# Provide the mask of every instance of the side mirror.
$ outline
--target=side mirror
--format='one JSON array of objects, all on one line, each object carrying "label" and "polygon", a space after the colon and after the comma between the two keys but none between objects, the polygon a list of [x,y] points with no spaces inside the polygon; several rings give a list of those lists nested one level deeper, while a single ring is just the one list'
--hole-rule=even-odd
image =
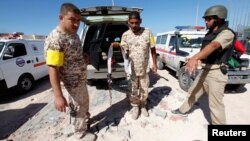
[{"label": "side mirror", "polygon": [[179,31],[175,31],[174,33],[176,36],[181,34],[180,33]]},{"label": "side mirror", "polygon": [[191,47],[194,48],[198,48],[202,45],[198,44],[192,44]]},{"label": "side mirror", "polygon": [[14,57],[15,48],[12,46],[8,46],[3,56],[3,60],[9,59]]},{"label": "side mirror", "polygon": [[172,43],[170,46],[170,51],[172,51],[176,48],[175,47]]},{"label": "side mirror", "polygon": [[15,50],[16,49],[12,46],[8,46],[7,48],[7,52],[13,54],[14,54]]}]

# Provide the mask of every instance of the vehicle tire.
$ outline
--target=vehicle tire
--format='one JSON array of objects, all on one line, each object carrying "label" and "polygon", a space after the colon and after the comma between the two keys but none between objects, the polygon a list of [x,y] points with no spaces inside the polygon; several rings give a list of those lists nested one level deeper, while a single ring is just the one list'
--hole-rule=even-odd
[{"label": "vehicle tire", "polygon": [[94,83],[92,79],[87,79],[87,83],[89,86],[93,86],[93,82]]},{"label": "vehicle tire", "polygon": [[157,65],[159,70],[163,70],[164,66],[164,64],[159,56],[157,56]]},{"label": "vehicle tire", "polygon": [[189,91],[188,90],[193,82],[193,78],[189,75],[189,73],[185,71],[185,67],[182,67],[179,72],[179,75],[178,79],[180,87],[185,91]]},{"label": "vehicle tire", "polygon": [[25,93],[29,91],[33,88],[34,84],[34,80],[32,76],[27,74],[22,75],[19,79],[18,79],[17,90],[19,93]]},{"label": "vehicle tire", "polygon": [[241,93],[246,91],[246,90],[245,86],[244,88],[245,84],[227,84],[225,88],[225,93]]}]

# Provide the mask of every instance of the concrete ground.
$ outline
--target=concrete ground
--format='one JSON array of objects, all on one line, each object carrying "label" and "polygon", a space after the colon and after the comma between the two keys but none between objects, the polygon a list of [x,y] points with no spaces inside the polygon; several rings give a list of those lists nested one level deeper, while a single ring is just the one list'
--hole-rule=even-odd
[{"label": "concrete ground", "polygon": [[[98,136],[97,141],[139,141],[143,140],[150,141],[207,141],[207,125],[209,124],[210,120],[207,98],[206,94],[199,99],[199,100],[193,107],[190,114],[186,117],[182,117],[171,114],[171,110],[178,108],[188,96],[188,94],[179,88],[178,81],[164,69],[158,72],[159,75],[151,74],[150,77],[151,82],[150,82],[148,106],[150,116],[148,117],[140,116],[138,120],[132,120],[129,112],[130,106],[126,97],[126,81],[122,80],[116,81],[111,92],[112,92],[112,105],[110,105],[110,98],[108,89],[104,81],[99,81],[88,87],[90,98],[90,107],[91,117],[94,121],[89,129]],[[69,123],[69,114],[61,113],[55,110],[53,103],[53,99],[51,97],[47,105],[26,122],[17,130],[10,135],[6,140],[23,141],[72,141],[72,129]],[[249,84],[244,87],[246,88],[245,92],[239,93],[226,93],[224,99],[226,108],[227,124],[250,124],[250,112],[248,112],[250,95],[249,92],[250,86]],[[42,92],[48,95],[54,95],[51,89]]]}]

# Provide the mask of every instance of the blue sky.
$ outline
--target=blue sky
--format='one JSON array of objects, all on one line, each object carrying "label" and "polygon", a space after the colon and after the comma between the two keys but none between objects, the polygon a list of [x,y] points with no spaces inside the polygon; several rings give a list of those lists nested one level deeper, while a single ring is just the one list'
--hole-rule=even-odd
[{"label": "blue sky", "polygon": [[229,13],[228,18],[230,22],[230,27],[237,29],[243,26],[250,26],[250,0],[170,0],[102,0],[32,0],[1,0],[0,17],[0,33],[11,32],[23,32],[26,34],[39,34],[46,35],[59,23],[58,16],[59,11],[61,3],[67,2],[71,2],[80,8],[87,7],[106,5],[112,5],[112,1],[116,6],[139,7],[144,9],[141,15],[142,19],[142,25],[151,29],[154,35],[159,32],[164,32],[169,30],[173,30],[175,26],[180,25],[193,25],[197,24],[203,26],[205,25],[202,16],[207,8],[213,5],[221,4],[225,6],[229,9]]}]

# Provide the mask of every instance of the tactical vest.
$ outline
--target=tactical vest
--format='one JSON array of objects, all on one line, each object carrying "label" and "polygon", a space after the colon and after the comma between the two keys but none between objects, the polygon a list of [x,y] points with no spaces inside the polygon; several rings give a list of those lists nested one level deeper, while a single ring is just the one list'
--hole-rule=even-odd
[{"label": "tactical vest", "polygon": [[[222,50],[219,48],[210,54],[207,58],[202,60],[204,63],[209,64],[220,64],[222,63],[227,64],[227,61],[229,58],[233,53],[234,46],[233,45],[236,38],[236,35],[233,42],[228,48]],[[213,31],[209,30],[209,31],[204,38],[202,44],[201,50],[212,41],[216,38],[219,33],[226,29],[232,31],[234,35],[235,35],[235,34],[233,30],[229,28],[227,24],[225,24],[221,26],[215,31]]]}]

